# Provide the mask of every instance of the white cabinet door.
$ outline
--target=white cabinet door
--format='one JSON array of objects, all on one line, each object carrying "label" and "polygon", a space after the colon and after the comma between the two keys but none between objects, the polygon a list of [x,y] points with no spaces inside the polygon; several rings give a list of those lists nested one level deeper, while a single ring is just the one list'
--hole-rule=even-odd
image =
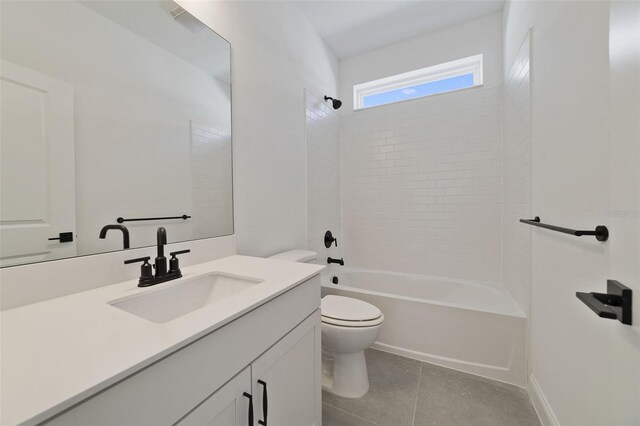
[{"label": "white cabinet door", "polygon": [[319,309],[251,364],[252,372],[254,403],[256,422],[263,426],[301,426],[321,424],[321,402],[320,359],[321,355],[320,340],[320,314]]},{"label": "white cabinet door", "polygon": [[[75,238],[75,169],[73,89],[71,85],[42,74],[6,61],[2,61],[0,73],[0,118],[2,122],[0,140],[1,207],[0,212],[1,266],[72,256],[76,255]],[[73,242],[63,242],[49,239],[66,232],[73,232]]]},{"label": "white cabinet door", "polygon": [[176,424],[182,426],[238,426],[253,425],[252,419],[253,415],[249,397],[251,389],[251,368],[247,367],[199,405],[179,422]]}]

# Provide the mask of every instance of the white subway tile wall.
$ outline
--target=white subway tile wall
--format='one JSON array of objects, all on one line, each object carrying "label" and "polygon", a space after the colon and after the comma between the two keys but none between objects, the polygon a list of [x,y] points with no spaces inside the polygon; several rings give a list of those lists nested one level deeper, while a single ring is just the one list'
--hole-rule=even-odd
[{"label": "white subway tile wall", "polygon": [[193,206],[191,223],[192,223],[194,236],[213,235],[228,235],[233,233],[232,178],[231,145],[231,137],[229,133],[208,124],[193,120],[191,120],[191,129],[192,205]]},{"label": "white subway tile wall", "polygon": [[529,301],[531,269],[530,258],[530,238],[531,228],[520,223],[518,219],[531,217],[531,154],[530,73],[530,39],[528,33],[506,75],[504,83],[504,128],[503,133],[504,183],[503,230],[504,234],[503,249],[503,283],[524,312],[529,317]]},{"label": "white subway tile wall", "polygon": [[501,279],[502,189],[502,88],[470,89],[356,112],[343,116],[341,121],[342,201],[343,248],[346,263],[355,266],[499,283]]},{"label": "white subway tile wall", "polygon": [[[306,133],[307,155],[307,209],[308,249],[318,252],[319,263],[323,263],[327,256],[340,257],[341,247],[341,218],[340,175],[340,123],[338,113],[321,97],[305,91],[306,105]],[[334,236],[338,238],[338,248],[327,249],[324,245],[324,235],[327,230],[331,230]]]}]

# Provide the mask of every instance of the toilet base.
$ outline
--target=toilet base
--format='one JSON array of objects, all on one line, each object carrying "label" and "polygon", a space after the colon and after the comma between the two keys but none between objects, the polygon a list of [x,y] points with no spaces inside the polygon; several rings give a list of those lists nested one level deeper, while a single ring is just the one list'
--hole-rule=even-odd
[{"label": "toilet base", "polygon": [[344,398],[356,399],[365,395],[369,389],[369,383],[365,356],[363,351],[352,353],[342,353],[340,354],[324,350],[322,356],[322,370],[323,375],[322,380],[323,388],[331,393]]}]

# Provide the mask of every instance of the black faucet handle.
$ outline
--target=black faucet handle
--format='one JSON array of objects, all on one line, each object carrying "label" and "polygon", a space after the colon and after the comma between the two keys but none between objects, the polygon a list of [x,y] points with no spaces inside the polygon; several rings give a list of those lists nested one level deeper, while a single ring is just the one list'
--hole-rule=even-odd
[{"label": "black faucet handle", "polygon": [[184,250],[176,251],[170,253],[171,258],[169,261],[169,274],[176,274],[181,276],[181,273],[179,265],[179,259],[175,256],[182,254],[190,253],[190,249],[186,249]]},{"label": "black faucet handle", "polygon": [[142,257],[133,259],[125,260],[124,263],[129,264],[141,262],[143,263],[140,270],[139,284],[143,284],[148,282],[153,279],[153,271],[152,266],[148,263],[150,259],[150,255],[145,257]]},{"label": "black faucet handle", "polygon": [[151,259],[150,256],[145,256],[147,257],[143,257],[132,259],[126,260],[125,259],[124,264],[130,264],[139,262],[148,263],[149,260]]},{"label": "black faucet handle", "polygon": [[186,250],[181,250],[169,253],[172,258],[174,258],[178,255],[183,254],[190,253],[191,250],[189,249],[184,249]]},{"label": "black faucet handle", "polygon": [[335,244],[336,248],[338,246],[337,239],[336,237],[333,237],[332,233],[329,229],[325,234],[324,239],[324,244],[326,248],[330,248],[332,244]]}]

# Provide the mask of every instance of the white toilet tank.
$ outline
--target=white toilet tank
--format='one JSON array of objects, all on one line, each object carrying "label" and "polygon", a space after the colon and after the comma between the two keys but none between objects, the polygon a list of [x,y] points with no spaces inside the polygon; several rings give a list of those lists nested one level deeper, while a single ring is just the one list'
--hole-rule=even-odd
[{"label": "white toilet tank", "polygon": [[269,257],[271,259],[275,259],[296,262],[307,263],[311,263],[315,264],[317,259],[317,253],[312,251],[299,249],[295,249],[277,254]]}]

